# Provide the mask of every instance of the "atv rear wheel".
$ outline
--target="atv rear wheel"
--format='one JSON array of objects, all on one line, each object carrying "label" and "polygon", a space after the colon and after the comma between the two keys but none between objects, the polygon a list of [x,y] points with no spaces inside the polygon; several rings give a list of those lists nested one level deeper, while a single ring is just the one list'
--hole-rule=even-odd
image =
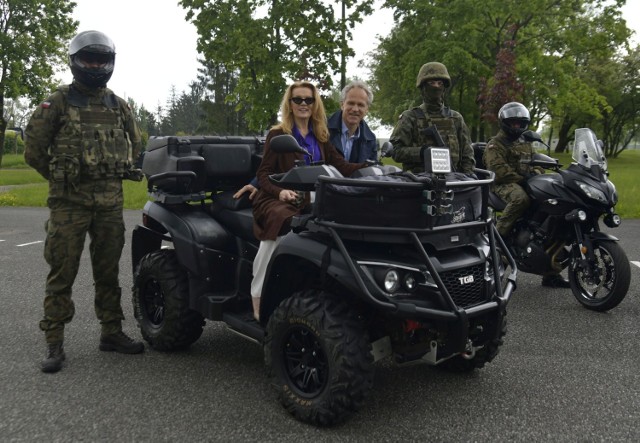
[{"label": "atv rear wheel", "polygon": [[280,402],[294,416],[301,421],[316,425],[332,425],[342,421],[362,406],[372,387],[373,381],[373,360],[368,335],[353,309],[330,294],[321,291],[309,290],[297,293],[282,302],[269,319],[264,346],[266,365],[275,386],[278,390]]},{"label": "atv rear wheel", "polygon": [[132,300],[135,316],[143,337],[153,349],[166,351],[186,348],[197,340],[201,336],[205,322],[202,316],[197,312],[189,309],[189,300],[188,283],[186,273],[180,266],[174,250],[165,249],[146,254],[140,261],[135,274]]}]

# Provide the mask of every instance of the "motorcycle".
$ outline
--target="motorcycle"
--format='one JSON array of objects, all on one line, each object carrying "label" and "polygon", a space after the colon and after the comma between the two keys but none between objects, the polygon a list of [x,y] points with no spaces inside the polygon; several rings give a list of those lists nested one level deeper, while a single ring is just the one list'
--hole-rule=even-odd
[{"label": "motorcycle", "polygon": [[[530,206],[515,223],[506,240],[520,271],[542,275],[567,269],[572,294],[585,308],[596,311],[607,311],[617,306],[625,297],[630,284],[630,264],[617,238],[600,230],[599,221],[601,217],[606,227],[615,228],[621,224],[621,218],[615,211],[618,196],[614,185],[610,180],[602,143],[590,128],[576,129],[571,165],[566,170],[562,170],[558,160],[537,152],[530,159],[521,162],[532,168],[537,166],[554,172],[529,176],[522,185],[531,201]],[[488,203],[496,213],[502,211],[507,204],[492,192]],[[527,142],[536,141],[548,147],[535,131],[526,131],[523,136]]]}]

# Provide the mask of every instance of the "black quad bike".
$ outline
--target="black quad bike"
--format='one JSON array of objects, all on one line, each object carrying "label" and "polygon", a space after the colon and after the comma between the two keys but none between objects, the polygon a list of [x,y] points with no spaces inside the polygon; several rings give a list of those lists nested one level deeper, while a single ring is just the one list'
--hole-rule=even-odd
[{"label": "black quad bike", "polygon": [[[614,228],[620,226],[621,218],[614,212],[618,198],[614,184],[610,181],[602,141],[598,140],[590,128],[576,129],[571,165],[564,171],[558,160],[537,152],[530,159],[523,160],[523,164],[552,171],[542,175],[530,175],[523,184],[531,202],[530,207],[516,222],[506,240],[520,271],[542,275],[552,272],[559,272],[567,268],[572,293],[579,303],[588,309],[596,311],[607,311],[617,306],[626,296],[630,283],[630,266],[629,261],[617,238],[600,230],[599,221],[601,216],[606,227]],[[492,193],[490,199],[490,206],[497,212],[504,210],[505,202]],[[527,130],[523,135],[526,141],[536,141],[544,145],[539,134]],[[483,146],[476,146],[476,160],[481,157]]]},{"label": "black quad bike", "polygon": [[[133,306],[142,335],[152,348],[165,351],[185,348],[200,338],[206,319],[225,322],[229,328],[263,346],[266,365],[284,407],[299,420],[317,425],[334,425],[362,407],[373,386],[374,361],[391,356],[398,362],[421,361],[455,371],[468,371],[482,367],[497,355],[506,331],[506,306],[515,288],[517,269],[510,255],[505,262],[498,253],[500,239],[489,216],[487,202],[493,173],[478,170],[479,180],[464,180],[452,173],[404,174],[393,166],[373,165],[345,179],[335,168],[321,164],[305,165],[303,161],[289,172],[270,177],[279,186],[315,194],[312,212],[293,218],[291,231],[281,239],[268,267],[261,300],[260,323],[253,319],[250,292],[253,260],[259,244],[252,233],[252,210],[230,196],[254,177],[260,157],[261,141],[247,137],[166,137],[151,139],[142,165],[153,200],[145,205],[141,224],[134,229],[132,243],[134,277]],[[305,152],[290,135],[273,138],[270,148],[278,152]],[[438,159],[436,149],[429,166],[448,165],[448,158]]]}]

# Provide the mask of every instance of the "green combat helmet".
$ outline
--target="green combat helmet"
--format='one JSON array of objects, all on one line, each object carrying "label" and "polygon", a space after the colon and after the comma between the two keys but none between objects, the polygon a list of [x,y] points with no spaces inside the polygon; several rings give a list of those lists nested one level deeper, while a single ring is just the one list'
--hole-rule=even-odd
[{"label": "green combat helmet", "polygon": [[422,83],[428,80],[443,80],[447,89],[451,83],[451,79],[447,70],[446,66],[441,63],[437,62],[428,62],[421,67],[418,74],[417,79],[416,87],[420,87]]}]

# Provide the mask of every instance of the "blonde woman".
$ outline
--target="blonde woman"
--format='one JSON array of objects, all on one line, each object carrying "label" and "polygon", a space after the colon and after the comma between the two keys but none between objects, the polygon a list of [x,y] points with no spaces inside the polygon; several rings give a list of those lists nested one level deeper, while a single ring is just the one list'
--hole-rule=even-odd
[{"label": "blonde woman", "polygon": [[[253,279],[251,288],[254,316],[259,321],[260,300],[267,266],[280,237],[289,231],[290,223],[293,216],[302,213],[309,203],[308,195],[300,202],[296,191],[280,188],[269,181],[268,175],[285,172],[294,167],[296,160],[303,160],[308,163],[322,160],[326,164],[335,166],[343,175],[348,176],[354,171],[367,165],[348,163],[329,141],[329,132],[327,127],[325,110],[317,88],[311,83],[304,81],[296,81],[288,87],[281,104],[282,123],[272,127],[267,136],[262,162],[257,172],[259,190],[253,202],[254,234],[261,242],[253,266]],[[300,146],[308,151],[309,156],[298,153],[277,154],[270,150],[270,142],[273,136],[289,134],[296,138]]]}]

